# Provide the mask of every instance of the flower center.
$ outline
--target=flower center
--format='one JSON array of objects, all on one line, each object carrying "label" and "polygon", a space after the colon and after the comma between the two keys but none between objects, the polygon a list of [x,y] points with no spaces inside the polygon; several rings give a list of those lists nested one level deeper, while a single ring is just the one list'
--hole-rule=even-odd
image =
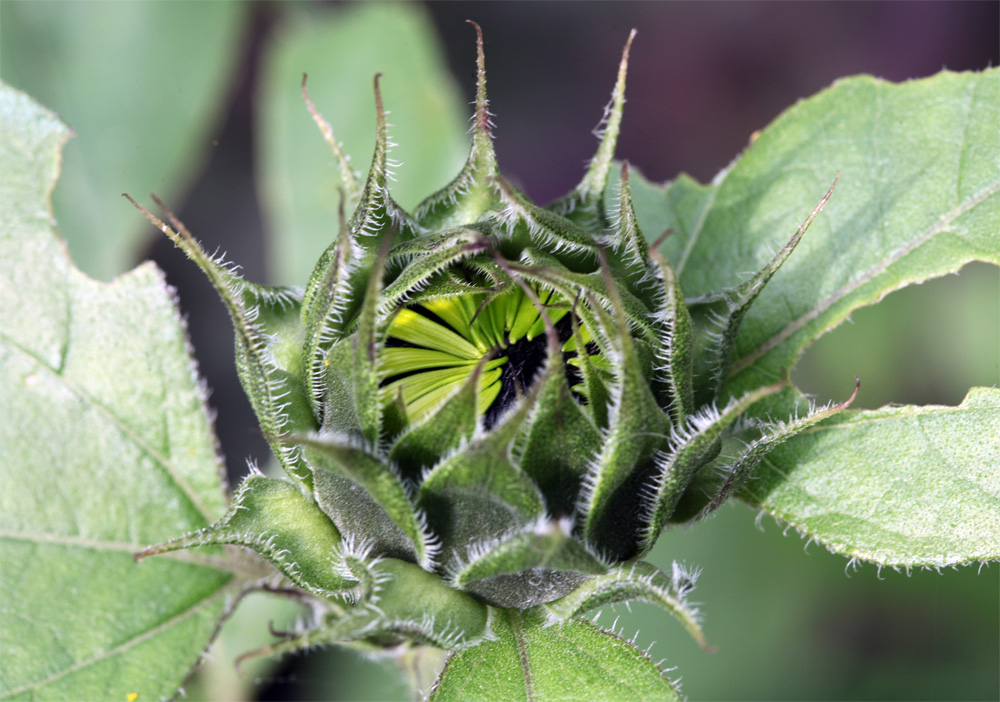
[{"label": "flower center", "polygon": [[[383,378],[381,393],[383,402],[391,402],[401,394],[411,423],[420,421],[468,380],[484,357],[491,355],[477,380],[477,410],[487,428],[491,428],[511,405],[529,389],[547,357],[545,323],[538,306],[517,286],[500,294],[488,292],[453,296],[424,301],[401,310],[390,324],[386,343],[380,354],[379,368]],[[572,305],[554,291],[535,291],[555,327],[562,349],[570,386],[581,401],[587,400],[576,359],[577,349],[570,312]],[[589,331],[581,322],[580,333],[590,355],[598,352]]]}]

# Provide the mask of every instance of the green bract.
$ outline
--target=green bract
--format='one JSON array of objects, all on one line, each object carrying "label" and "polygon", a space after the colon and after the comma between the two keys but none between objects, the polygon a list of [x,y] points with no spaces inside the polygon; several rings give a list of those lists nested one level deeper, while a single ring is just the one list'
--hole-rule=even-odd
[{"label": "green bract", "polygon": [[303,290],[269,288],[247,282],[221,260],[211,258],[172,215],[173,230],[149,215],[209,276],[233,316],[241,380],[287,478],[269,478],[256,472],[243,482],[227,515],[213,526],[146,550],[143,556],[205,544],[240,544],[265,557],[314,605],[315,619],[268,650],[278,652],[331,641],[381,647],[409,640],[454,650],[518,633],[522,616],[565,628],[566,637],[591,637],[576,617],[603,604],[641,598],[673,612],[702,644],[694,610],[684,601],[694,578],[677,566],[669,576],[643,561],[665,524],[712,511],[742,485],[765,453],[792,435],[843,408],[847,403],[756,429],[756,438],[727,460],[719,458],[723,440],[750,406],[783,387],[783,382],[729,398],[722,394],[740,322],[765,284],[793,250],[829,193],[764,269],[737,288],[685,302],[672,267],[639,230],[630,197],[628,164],[622,166],[617,207],[608,212],[602,203],[622,114],[628,45],[624,53],[597,153],[578,188],[548,207],[538,207],[501,176],[494,157],[480,34],[477,97],[470,157],[454,181],[408,214],[390,197],[387,129],[376,76],[377,144],[368,178],[360,183],[321,116],[307,103],[339,161],[346,217]]}]

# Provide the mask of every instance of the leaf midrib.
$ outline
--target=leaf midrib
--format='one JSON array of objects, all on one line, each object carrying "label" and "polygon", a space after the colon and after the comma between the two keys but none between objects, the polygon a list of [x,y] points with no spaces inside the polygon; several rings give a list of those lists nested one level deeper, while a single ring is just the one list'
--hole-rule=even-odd
[{"label": "leaf midrib", "polygon": [[526,700],[532,702],[536,700],[533,677],[528,652],[527,643],[524,636],[523,623],[519,612],[511,611],[508,618],[513,630],[515,646],[519,659],[524,681]]},{"label": "leaf midrib", "polygon": [[[74,536],[0,529],[0,540],[19,541],[107,552],[126,553],[133,556],[141,551],[147,545],[125,542],[111,541]],[[234,560],[186,551],[176,551],[156,555],[159,557],[205,567],[230,574],[245,574]]]}]

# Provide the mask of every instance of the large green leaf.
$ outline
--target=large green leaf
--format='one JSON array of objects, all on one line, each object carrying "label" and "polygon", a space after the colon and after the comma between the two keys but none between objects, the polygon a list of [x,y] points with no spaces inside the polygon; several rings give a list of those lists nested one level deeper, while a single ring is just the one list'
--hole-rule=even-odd
[{"label": "large green leaf", "polygon": [[[376,129],[373,77],[383,72],[381,87],[390,123],[388,137],[399,145],[390,149],[389,159],[401,162],[390,188],[393,198],[408,210],[457,175],[469,148],[464,120],[467,113],[439,50],[431,23],[419,7],[402,3],[370,3],[335,9],[311,7],[292,13],[266,52],[258,109],[261,160],[260,181],[262,204],[273,235],[270,239],[275,278],[287,284],[303,284],[323,250],[333,242],[337,232],[340,177],[337,162],[307,109],[299,90],[303,74],[307,72],[309,95],[352,160],[353,170],[366,173],[374,150]],[[469,68],[474,68],[474,32],[469,29]]]},{"label": "large green leaf", "polygon": [[1000,68],[978,73],[943,73],[897,85],[866,76],[848,78],[791,108],[764,130],[741,157],[709,185],[701,186],[683,175],[662,189],[634,177],[631,190],[642,229],[652,238],[671,227],[675,231],[662,247],[674,264],[688,299],[732,287],[760,268],[780,249],[840,173],[836,191],[795,252],[770,282],[745,319],[736,344],[730,393],[777,379],[810,341],[844,320],[854,308],[875,303],[891,290],[957,270],[972,259],[1000,263],[1000,130],[995,129],[1000,95]]},{"label": "large green leaf", "polygon": [[798,435],[768,455],[758,472],[758,478],[747,485],[743,497],[838,553],[882,565],[939,567],[1000,558],[1000,389],[975,388],[958,407],[887,407],[879,410],[844,413]]},{"label": "large green leaf", "polygon": [[64,174],[54,198],[55,212],[76,264],[88,274],[107,280],[133,265],[151,231],[119,197],[122,191],[144,194],[153,190],[175,205],[212,150],[212,129],[233,79],[246,4],[234,2],[204,3],[86,1],[82,2],[28,2],[5,0],[0,6],[0,70],[5,81],[30,94],[54,110],[80,135],[66,148]]},{"label": "large green leaf", "polygon": [[498,610],[491,624],[497,639],[452,655],[442,673],[430,698],[434,702],[457,700],[528,700],[537,702],[586,700],[663,701],[680,699],[676,688],[648,656],[628,642],[586,621],[574,620],[545,628],[542,616],[536,612],[519,613],[514,610]]},{"label": "large green leaf", "polygon": [[235,583],[230,574],[220,571],[211,553],[135,564],[132,556],[143,546],[213,522],[225,509],[215,440],[181,322],[160,272],[149,263],[109,284],[93,281],[74,268],[54,231],[49,199],[58,174],[60,151],[70,132],[55,116],[12,88],[0,85],[0,114],[5,138],[0,143],[0,427],[0,553],[4,574],[0,590],[0,699],[123,699],[135,692],[145,701],[173,694],[208,639]]}]

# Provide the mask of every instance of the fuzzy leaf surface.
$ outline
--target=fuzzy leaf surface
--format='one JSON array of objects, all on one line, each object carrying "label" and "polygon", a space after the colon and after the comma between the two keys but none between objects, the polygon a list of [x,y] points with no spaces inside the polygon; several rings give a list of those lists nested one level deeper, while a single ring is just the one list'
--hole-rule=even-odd
[{"label": "fuzzy leaf surface", "polygon": [[54,110],[78,135],[66,149],[63,175],[53,199],[55,213],[77,267],[105,281],[134,265],[151,234],[148,227],[119,196],[125,190],[139,195],[154,191],[177,206],[190,180],[212,153],[212,125],[224,116],[220,110],[233,82],[248,5],[240,3],[100,2],[72,3],[13,2],[0,4],[0,74],[5,82],[25,91]]},{"label": "fuzzy leaf surface", "polygon": [[746,485],[740,496],[838,553],[882,565],[941,567],[1000,558],[1000,389],[975,387],[958,407],[888,407],[871,411],[847,411],[794,437],[768,455],[758,469],[757,478]]},{"label": "fuzzy leaf surface", "polygon": [[0,699],[124,699],[132,692],[147,700],[173,695],[205,644],[235,584],[213,556],[166,558],[135,565],[132,557],[142,546],[212,523],[225,509],[214,436],[171,292],[156,268],[148,263],[106,285],[87,278],[74,267],[54,230],[49,198],[58,175],[61,149],[70,132],[55,116],[18,91],[0,85],[0,118],[5,129],[0,151],[0,412],[0,554],[5,572],[0,589]]},{"label": "fuzzy leaf surface", "polygon": [[[336,238],[340,180],[338,165],[299,95],[302,73],[307,72],[309,94],[358,172],[366,173],[375,145],[376,124],[372,80],[375,73],[384,73],[381,86],[390,121],[389,138],[400,145],[390,149],[389,160],[402,162],[391,185],[392,197],[405,208],[412,209],[420,200],[446,184],[460,170],[468,148],[464,121],[466,110],[436,42],[429,18],[414,4],[376,3],[339,8],[297,7],[266,53],[259,105],[263,209],[275,236],[271,237],[276,279],[292,285],[306,280],[318,256]],[[469,56],[473,59],[473,36],[470,29]]]},{"label": "fuzzy leaf surface", "polygon": [[[742,156],[709,185],[700,185],[685,175],[660,188],[633,175],[632,194],[637,215],[645,235],[654,238],[670,227],[674,232],[663,245],[689,300],[735,286],[760,269],[780,249],[840,173],[835,192],[794,253],[771,280],[745,318],[736,342],[728,394],[777,380],[812,340],[843,321],[854,308],[875,303],[892,290],[955,271],[974,259],[1000,264],[1000,132],[996,128],[997,107],[1000,103],[1000,69],[976,73],[945,73],[896,85],[867,76],[847,78],[790,108],[759,134]],[[605,194],[610,197],[617,187],[612,182]]]},{"label": "fuzzy leaf surface", "polygon": [[491,626],[497,638],[453,655],[442,672],[430,699],[434,702],[449,702],[453,700],[529,700],[537,702],[584,700],[660,701],[681,699],[675,688],[646,654],[620,638],[586,621],[572,620],[560,625],[543,627],[541,614],[532,612],[523,615],[512,610],[499,610]]}]

